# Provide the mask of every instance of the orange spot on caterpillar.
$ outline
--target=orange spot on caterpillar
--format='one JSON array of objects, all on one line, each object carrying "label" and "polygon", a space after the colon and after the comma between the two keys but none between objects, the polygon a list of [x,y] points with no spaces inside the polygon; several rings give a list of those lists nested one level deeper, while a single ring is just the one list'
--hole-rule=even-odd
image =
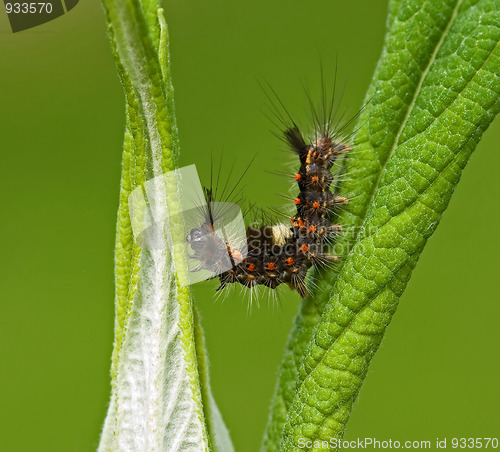
[{"label": "orange spot on caterpillar", "polygon": [[276,269],[276,265],[272,262],[271,262],[267,264],[266,268],[271,271]]},{"label": "orange spot on caterpillar", "polygon": [[313,204],[313,208],[317,209],[318,207],[319,209],[320,205],[318,201],[315,201]]},{"label": "orange spot on caterpillar", "polygon": [[301,179],[301,175],[298,173],[296,174],[295,175],[295,180],[298,181]]},{"label": "orange spot on caterpillar", "polygon": [[304,227],[305,225],[305,221],[299,217],[295,216],[291,218],[291,222],[292,226],[297,227]]},{"label": "orange spot on caterpillar", "polygon": [[312,232],[316,232],[317,229],[315,225],[311,225],[309,228],[309,231]]},{"label": "orange spot on caterpillar", "polygon": [[301,202],[299,198],[295,198],[294,203],[297,205],[299,205]]},{"label": "orange spot on caterpillar", "polygon": [[292,266],[294,263],[294,259],[291,257],[290,257],[286,259],[286,262],[288,266]]},{"label": "orange spot on caterpillar", "polygon": [[309,248],[309,246],[305,244],[301,246],[301,249],[303,252],[307,252]]},{"label": "orange spot on caterpillar", "polygon": [[312,178],[312,182],[317,183],[319,181],[319,177],[317,176],[313,176]]},{"label": "orange spot on caterpillar", "polygon": [[251,263],[247,265],[247,268],[250,272],[254,272],[255,270],[255,265]]}]

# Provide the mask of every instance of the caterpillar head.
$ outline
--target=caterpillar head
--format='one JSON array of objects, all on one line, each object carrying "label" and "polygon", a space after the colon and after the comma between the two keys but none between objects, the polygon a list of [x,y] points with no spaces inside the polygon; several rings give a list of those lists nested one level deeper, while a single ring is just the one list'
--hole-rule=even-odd
[{"label": "caterpillar head", "polygon": [[195,252],[199,252],[211,250],[217,245],[218,239],[216,235],[212,229],[209,224],[205,224],[200,227],[192,229],[187,236],[186,239],[188,243]]}]

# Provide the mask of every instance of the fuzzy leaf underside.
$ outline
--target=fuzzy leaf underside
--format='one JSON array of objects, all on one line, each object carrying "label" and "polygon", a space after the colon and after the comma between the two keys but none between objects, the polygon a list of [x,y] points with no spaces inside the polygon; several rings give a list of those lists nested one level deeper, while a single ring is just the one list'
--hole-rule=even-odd
[{"label": "fuzzy leaf underside", "polygon": [[126,94],[126,124],[115,254],[115,341],[111,368],[112,382],[111,399],[98,451],[163,451],[167,450],[190,451],[210,450],[233,451],[232,445],[209,388],[208,372],[202,332],[187,285],[187,266],[180,246],[184,241],[177,188],[175,184],[160,184],[153,197],[158,201],[154,208],[164,215],[168,211],[168,227],[161,227],[154,233],[155,246],[148,246],[148,236],[140,245],[134,240],[129,209],[129,195],[150,180],[176,168],[179,149],[169,62],[167,27],[157,0],[103,0],[109,32],[120,76]]},{"label": "fuzzy leaf underside", "polygon": [[266,451],[310,450],[298,448],[298,440],[325,440],[342,437],[354,401],[362,385],[371,358],[377,349],[426,242],[437,226],[471,153],[500,108],[500,0],[426,0],[391,0],[384,47],[366,98],[367,105],[360,117],[353,152],[347,162],[348,180],[342,185],[342,193],[352,201],[339,220],[347,229],[341,244],[352,247],[337,273],[320,274],[312,296],[304,301],[285,352],[273,401],[263,446]]}]

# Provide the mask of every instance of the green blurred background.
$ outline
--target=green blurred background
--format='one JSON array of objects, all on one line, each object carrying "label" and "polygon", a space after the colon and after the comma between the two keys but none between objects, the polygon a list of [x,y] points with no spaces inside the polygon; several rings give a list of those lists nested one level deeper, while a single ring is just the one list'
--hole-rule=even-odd
[{"label": "green blurred background", "polygon": [[[103,12],[97,0],[84,0],[69,13],[45,25],[13,35],[4,12],[0,13],[1,153],[0,167],[1,205],[0,428],[0,451],[90,451],[96,448],[110,392],[109,368],[113,337],[113,245],[118,196],[124,116],[124,99],[106,36]],[[386,11],[385,2],[365,0],[256,1],[249,2],[173,0],[164,5],[170,30],[174,85],[182,150],[182,164],[197,164],[201,178],[206,180],[211,154],[218,158],[223,149],[226,174],[235,163],[234,179],[258,150],[260,156],[245,176],[246,192],[258,204],[271,207],[284,204],[278,194],[289,190],[289,181],[265,170],[292,169],[295,158],[281,152],[283,146],[269,131],[274,128],[265,115],[266,100],[256,78],[263,76],[279,93],[290,110],[305,119],[307,104],[300,81],[304,80],[314,93],[320,81],[320,59],[329,77],[338,58],[340,92],[345,88],[341,105],[352,115],[359,109],[382,46]],[[489,130],[473,156],[439,229],[429,242],[372,366],[347,428],[347,438],[370,437],[398,440],[434,440],[438,437],[483,437],[500,436],[500,345],[498,280],[500,241],[498,233],[500,188],[498,182],[500,127],[498,120]],[[196,302],[202,314],[210,358],[212,388],[239,452],[258,450],[282,352],[300,301],[284,289],[279,304],[264,301],[248,315],[247,300],[235,292],[222,302],[212,299],[216,281],[195,285]]]}]

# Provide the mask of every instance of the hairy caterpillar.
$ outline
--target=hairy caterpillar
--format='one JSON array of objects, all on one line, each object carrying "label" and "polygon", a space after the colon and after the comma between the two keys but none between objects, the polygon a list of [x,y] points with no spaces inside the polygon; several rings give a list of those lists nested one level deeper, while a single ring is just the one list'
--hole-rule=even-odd
[{"label": "hairy caterpillar", "polygon": [[[234,282],[250,288],[261,285],[274,289],[284,283],[299,293],[301,297],[307,296],[305,277],[309,268],[314,265],[319,266],[338,261],[338,256],[329,253],[327,249],[329,244],[341,230],[341,226],[331,222],[331,218],[339,205],[347,204],[349,199],[334,194],[331,187],[334,177],[331,170],[338,157],[350,150],[350,146],[338,139],[338,134],[331,128],[333,104],[333,100],[327,113],[324,105],[321,123],[313,108],[314,126],[313,138],[308,140],[283,107],[287,115],[287,120],[275,107],[274,114],[285,127],[282,137],[289,147],[299,158],[300,166],[294,177],[297,184],[299,193],[294,201],[296,212],[290,219],[290,224],[249,226],[246,231],[247,248],[244,253],[214,229],[214,219],[217,215],[210,207],[213,203],[213,193],[211,189],[204,189],[208,208],[204,216],[204,223],[190,231],[187,240],[194,253],[192,257],[200,263],[195,271],[210,270],[219,275],[220,283],[219,290]],[[218,272],[222,267],[228,270]]]}]

